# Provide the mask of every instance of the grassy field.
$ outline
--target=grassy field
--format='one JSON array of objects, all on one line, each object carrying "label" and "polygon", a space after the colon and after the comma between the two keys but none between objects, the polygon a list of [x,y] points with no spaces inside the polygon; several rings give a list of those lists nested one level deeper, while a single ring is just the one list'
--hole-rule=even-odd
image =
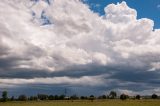
[{"label": "grassy field", "polygon": [[104,101],[92,101],[94,102],[88,101],[73,101],[75,102],[69,101],[47,101],[31,102],[12,102],[0,103],[0,106],[160,106],[160,100],[128,100],[124,101],[118,100],[106,100]]}]

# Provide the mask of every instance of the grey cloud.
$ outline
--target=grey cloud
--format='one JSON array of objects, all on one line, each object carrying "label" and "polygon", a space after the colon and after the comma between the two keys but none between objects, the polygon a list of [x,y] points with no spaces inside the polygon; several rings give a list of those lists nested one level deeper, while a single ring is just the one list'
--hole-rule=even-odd
[{"label": "grey cloud", "polygon": [[[90,83],[90,79],[94,79],[98,77],[101,85],[95,85],[89,86],[93,91],[102,92],[106,90],[116,89],[120,91],[127,90],[140,92],[141,91],[147,92],[146,91],[154,88],[158,90],[160,81],[159,77],[160,73],[159,71],[160,67],[160,56],[159,43],[160,37],[158,36],[160,33],[159,29],[153,30],[154,22],[151,20],[146,18],[142,19],[137,19],[137,13],[135,9],[132,9],[124,2],[117,4],[111,4],[105,7],[105,12],[106,12],[105,16],[100,16],[92,12],[87,5],[78,0],[72,0],[68,1],[64,0],[50,0],[49,4],[43,0],[39,0],[38,2],[34,3],[29,0],[24,1],[18,0],[6,0],[0,3],[1,7],[0,8],[0,19],[0,73],[1,83],[6,78],[8,82],[12,79],[16,79],[16,83],[21,81],[28,82],[34,81],[41,77],[45,80],[41,82],[41,87],[43,82],[50,89],[55,87],[56,83],[50,84],[46,84],[47,78],[57,78],[58,80],[64,77],[66,78],[68,82],[63,81],[59,82],[59,87],[63,87],[63,86],[76,88],[84,91],[87,87],[83,88],[79,86],[84,84],[81,82],[86,78]],[[41,18],[42,12],[53,23],[48,25],[42,25]],[[26,85],[22,83],[22,88],[25,89]],[[143,86],[136,88],[133,86],[138,86],[142,84]],[[32,12],[36,15],[33,18]],[[19,90],[18,85],[14,84]]]}]

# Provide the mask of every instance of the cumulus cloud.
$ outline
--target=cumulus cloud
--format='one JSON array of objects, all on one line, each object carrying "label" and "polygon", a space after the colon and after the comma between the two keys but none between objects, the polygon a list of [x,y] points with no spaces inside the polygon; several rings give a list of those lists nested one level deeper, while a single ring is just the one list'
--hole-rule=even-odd
[{"label": "cumulus cloud", "polygon": [[108,5],[105,9],[106,14],[107,12],[106,16],[107,20],[112,22],[113,23],[124,23],[122,22],[126,23],[131,22],[132,20],[132,22],[136,20],[137,14],[136,10],[129,8],[128,7],[126,3],[127,2],[123,2],[119,4],[119,2],[117,5],[113,4]]},{"label": "cumulus cloud", "polygon": [[[100,16],[89,9],[88,5],[79,0],[29,0],[6,0],[0,3],[0,72],[1,82],[6,83],[13,81],[12,85],[22,83],[26,84],[34,82],[34,83],[55,84],[66,84],[71,85],[91,83],[94,82],[92,86],[97,85],[101,86],[111,80],[116,84],[118,80],[123,85],[124,83],[126,89],[130,89],[127,82],[133,83],[138,82],[148,84],[145,89],[150,85],[151,81],[157,90],[160,87],[155,84],[160,82],[159,75],[160,49],[159,51],[160,43],[159,45],[160,37],[160,29],[153,29],[154,23],[152,20],[145,18],[137,19],[137,11],[129,7],[125,2],[114,4],[110,4],[105,7],[105,16]],[[107,89],[122,87],[121,85],[110,84],[110,86],[103,86]],[[111,76],[100,77],[102,74]],[[154,78],[149,74],[155,75],[155,78]],[[127,78],[129,74],[132,78]],[[139,76],[144,75],[146,76]]]}]

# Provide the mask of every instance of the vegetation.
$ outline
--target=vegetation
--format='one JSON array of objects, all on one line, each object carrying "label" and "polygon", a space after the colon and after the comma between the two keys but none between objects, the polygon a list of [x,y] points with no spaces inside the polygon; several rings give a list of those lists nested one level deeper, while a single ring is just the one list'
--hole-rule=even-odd
[{"label": "vegetation", "polygon": [[25,95],[20,95],[18,98],[19,101],[27,101],[27,96]]},{"label": "vegetation", "polygon": [[158,95],[154,94],[152,95],[152,99],[158,99]]},{"label": "vegetation", "polygon": [[121,94],[120,97],[121,100],[125,100],[129,98],[129,96],[125,94]]},{"label": "vegetation", "polygon": [[[43,102],[41,103],[48,101],[46,102],[50,101],[48,102],[55,101],[53,102],[58,101],[60,101],[65,102],[64,101],[69,102],[72,101],[72,102],[76,101],[80,102],[79,101],[85,102],[84,101],[90,102],[103,101],[101,102],[110,101],[117,101],[119,102],[120,100],[127,101],[136,101],[137,103],[138,99],[140,102],[141,100],[145,101],[150,100],[154,101],[158,100],[159,102],[157,103],[160,103],[160,98],[157,94],[153,94],[149,96],[142,96],[138,95],[134,96],[130,96],[126,94],[122,94],[119,96],[116,95],[118,94],[114,91],[112,91],[108,94],[110,95],[104,95],[97,97],[93,95],[87,96],[82,96],[80,97],[76,95],[69,96],[61,95],[54,95],[40,94],[33,96],[31,96],[29,97],[23,94],[24,95],[20,95],[17,97],[16,98],[13,96],[9,98],[8,96],[8,92],[3,90],[2,95],[0,99],[1,102],[5,102],[10,103],[10,102],[14,103],[18,103],[18,101],[26,101],[30,103],[31,102],[35,103],[36,101]],[[10,105],[13,106],[15,105]],[[65,100],[63,101],[61,100]],[[53,104],[52,102],[51,104]]]},{"label": "vegetation", "polygon": [[90,101],[86,100],[77,100],[73,102],[71,101],[65,101],[67,100],[59,101],[36,101],[20,102],[8,102],[2,103],[1,101],[0,106],[160,106],[160,101],[158,100],[126,100],[124,101],[120,100],[108,99],[106,100],[95,100],[92,102],[89,100]]},{"label": "vegetation", "polygon": [[6,102],[8,98],[7,95],[8,94],[7,91],[3,91],[2,94],[2,102]]},{"label": "vegetation", "polygon": [[105,95],[101,95],[103,96],[99,96],[98,99],[107,99],[107,96]]},{"label": "vegetation", "polygon": [[136,95],[136,99],[139,100],[141,99],[141,96],[140,95]]},{"label": "vegetation", "polygon": [[95,99],[94,95],[90,95],[89,99],[93,102],[94,98]]},{"label": "vegetation", "polygon": [[118,94],[114,91],[111,91],[109,95],[110,100],[111,99],[115,99],[117,95]]}]

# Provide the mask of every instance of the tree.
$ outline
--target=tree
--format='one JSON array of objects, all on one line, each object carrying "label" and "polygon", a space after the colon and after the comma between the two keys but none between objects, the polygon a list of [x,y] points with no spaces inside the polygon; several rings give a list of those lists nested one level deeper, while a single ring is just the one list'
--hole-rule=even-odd
[{"label": "tree", "polygon": [[7,101],[8,97],[7,96],[8,92],[7,91],[3,91],[2,94],[2,101],[5,102]]},{"label": "tree", "polygon": [[118,94],[114,91],[111,91],[109,95],[110,100],[111,99],[115,99],[117,95]]},{"label": "tree", "polygon": [[38,94],[37,96],[39,100],[47,100],[48,99],[48,95],[44,94]]},{"label": "tree", "polygon": [[34,101],[34,100],[38,100],[38,97],[36,96],[30,96],[29,100]]},{"label": "tree", "polygon": [[64,100],[65,96],[66,95],[60,95],[59,98],[60,100]]},{"label": "tree", "polygon": [[57,95],[54,96],[56,101],[57,100],[59,99],[59,96]]},{"label": "tree", "polygon": [[101,95],[103,96],[99,96],[98,99],[107,99],[107,96],[105,95]]},{"label": "tree", "polygon": [[80,98],[76,95],[72,95],[70,98],[70,99],[75,100],[79,99]]},{"label": "tree", "polygon": [[126,100],[129,96],[125,94],[121,94],[120,97],[121,100]]},{"label": "tree", "polygon": [[10,100],[13,101],[15,100],[14,96],[12,96]]},{"label": "tree", "polygon": [[140,95],[136,95],[136,97],[135,98],[139,100],[140,100],[141,96]]},{"label": "tree", "polygon": [[27,101],[27,96],[23,94],[24,95],[20,95],[18,98],[19,101]]},{"label": "tree", "polygon": [[93,103],[94,98],[95,99],[94,95],[90,95],[90,98],[89,98]]},{"label": "tree", "polygon": [[154,94],[152,95],[152,99],[157,99],[158,97],[158,95]]},{"label": "tree", "polygon": [[87,100],[89,98],[86,96],[81,96],[80,99],[83,100]]},{"label": "tree", "polygon": [[108,97],[106,95],[102,95],[102,99],[106,99]]},{"label": "tree", "polygon": [[48,99],[50,100],[54,100],[56,98],[52,95],[49,95]]}]

